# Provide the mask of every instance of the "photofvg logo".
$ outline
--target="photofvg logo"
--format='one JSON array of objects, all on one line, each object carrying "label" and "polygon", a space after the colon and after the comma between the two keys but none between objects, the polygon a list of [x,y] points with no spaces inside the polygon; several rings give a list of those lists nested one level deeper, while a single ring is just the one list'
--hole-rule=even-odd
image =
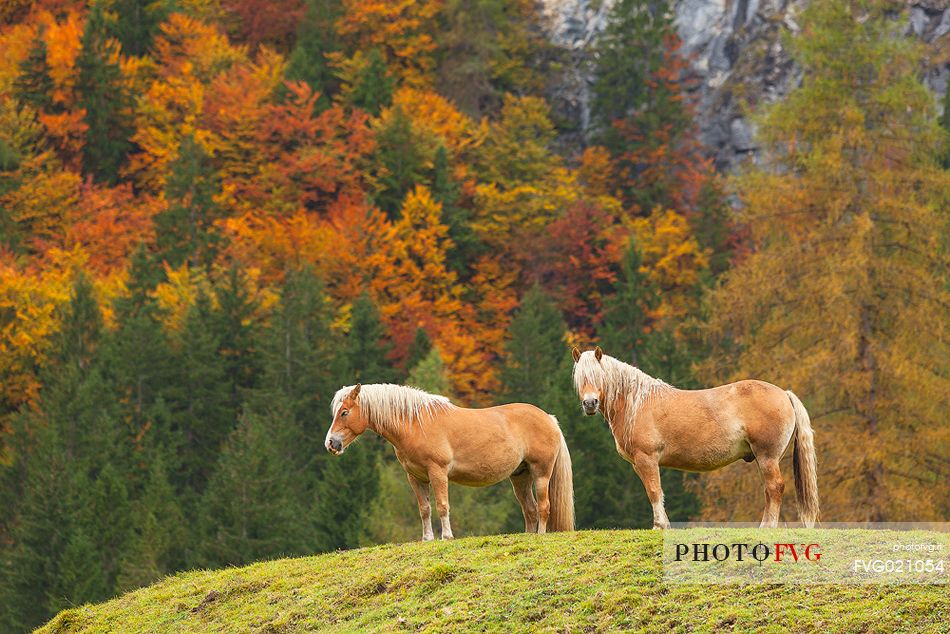
[{"label": "photofvg logo", "polygon": [[884,583],[945,584],[948,580],[945,560],[950,552],[949,523],[908,524],[902,523],[825,524],[819,529],[791,528],[761,529],[749,524],[724,523],[720,524],[674,524],[673,528],[663,532],[663,578],[667,583],[738,583],[853,584]]},{"label": "photofvg logo", "polygon": [[777,563],[790,560],[794,562],[805,561],[817,562],[821,560],[821,548],[819,543],[781,543],[767,544],[760,542],[753,544],[739,542],[730,544],[722,543],[713,544],[705,543],[696,543],[690,544],[682,543],[676,544],[676,561],[683,561],[690,557],[695,562],[707,562],[711,561],[722,562],[733,559],[740,563],[750,558],[760,563],[771,560]]}]

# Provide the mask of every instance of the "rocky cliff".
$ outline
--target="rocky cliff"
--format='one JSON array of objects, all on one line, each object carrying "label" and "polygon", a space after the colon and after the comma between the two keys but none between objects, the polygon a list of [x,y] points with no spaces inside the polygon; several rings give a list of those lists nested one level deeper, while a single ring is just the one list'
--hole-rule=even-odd
[{"label": "rocky cliff", "polygon": [[[796,17],[804,4],[804,0],[677,0],[674,4],[675,22],[683,42],[683,49],[698,80],[696,100],[702,138],[720,170],[730,171],[747,156],[756,154],[755,137],[749,114],[762,104],[783,98],[802,76],[782,44],[782,32],[796,32],[799,28]],[[589,130],[589,101],[593,75],[590,58],[593,45],[607,22],[611,0],[542,0],[543,25],[553,43],[564,51],[567,61],[564,72],[552,90],[558,117],[573,123],[574,132],[567,135],[566,143],[581,143]],[[905,30],[906,35],[920,37],[929,47],[924,79],[937,96],[946,92],[950,70],[950,9],[948,0],[912,0]]]}]

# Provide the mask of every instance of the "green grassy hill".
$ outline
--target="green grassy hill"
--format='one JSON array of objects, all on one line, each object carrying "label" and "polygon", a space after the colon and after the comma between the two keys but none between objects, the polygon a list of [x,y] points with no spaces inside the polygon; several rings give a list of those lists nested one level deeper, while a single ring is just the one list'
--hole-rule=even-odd
[{"label": "green grassy hill", "polygon": [[284,632],[330,629],[336,631],[477,629],[481,630],[578,632],[617,629],[648,631],[838,631],[843,632],[948,631],[948,594],[946,586],[682,586],[663,584],[659,556],[662,541],[658,531],[599,531],[545,535],[510,535],[466,538],[453,541],[382,546],[305,558],[269,561],[242,568],[184,573],[102,604],[82,606],[61,613],[40,632]]}]

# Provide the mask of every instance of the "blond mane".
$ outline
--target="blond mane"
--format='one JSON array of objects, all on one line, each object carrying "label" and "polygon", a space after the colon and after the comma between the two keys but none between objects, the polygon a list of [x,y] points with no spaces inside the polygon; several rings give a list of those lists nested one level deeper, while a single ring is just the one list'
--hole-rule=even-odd
[{"label": "blond mane", "polygon": [[637,413],[647,399],[660,392],[673,388],[661,380],[650,376],[635,367],[604,354],[598,362],[594,351],[585,351],[574,365],[573,377],[576,390],[579,396],[585,385],[589,385],[601,391],[604,410],[609,423],[615,423],[611,418],[618,398],[623,397],[627,405],[622,423],[625,434],[629,436]]},{"label": "blond mane", "polygon": [[[454,406],[447,397],[432,394],[413,387],[390,384],[370,384],[362,386],[357,399],[361,411],[367,418],[371,427],[378,430],[387,428],[393,429],[398,425],[410,425],[416,422],[422,422],[439,412]],[[335,393],[331,407],[332,413],[335,418],[344,398],[350,393],[355,386],[345,386]]]}]

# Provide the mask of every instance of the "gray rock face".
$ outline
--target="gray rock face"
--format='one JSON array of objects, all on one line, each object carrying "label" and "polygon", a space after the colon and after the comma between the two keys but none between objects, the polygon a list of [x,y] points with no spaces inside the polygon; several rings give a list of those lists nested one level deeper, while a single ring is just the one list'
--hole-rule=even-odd
[{"label": "gray rock face", "polygon": [[[805,0],[675,0],[675,23],[683,43],[683,50],[698,81],[695,97],[701,137],[720,171],[731,171],[743,160],[757,155],[754,130],[748,114],[763,105],[783,98],[801,80],[801,72],[792,62],[781,41],[783,32],[797,32],[799,28],[796,18],[805,4]],[[564,51],[566,60],[562,76],[549,87],[557,119],[574,124],[560,141],[569,147],[582,145],[590,132],[590,96],[593,79],[591,47],[606,25],[608,12],[614,0],[541,0],[543,26],[552,42]],[[950,10],[947,0],[911,0],[906,34],[918,37],[933,47],[934,56],[925,76],[926,84],[938,95],[945,94],[950,74]]]}]

